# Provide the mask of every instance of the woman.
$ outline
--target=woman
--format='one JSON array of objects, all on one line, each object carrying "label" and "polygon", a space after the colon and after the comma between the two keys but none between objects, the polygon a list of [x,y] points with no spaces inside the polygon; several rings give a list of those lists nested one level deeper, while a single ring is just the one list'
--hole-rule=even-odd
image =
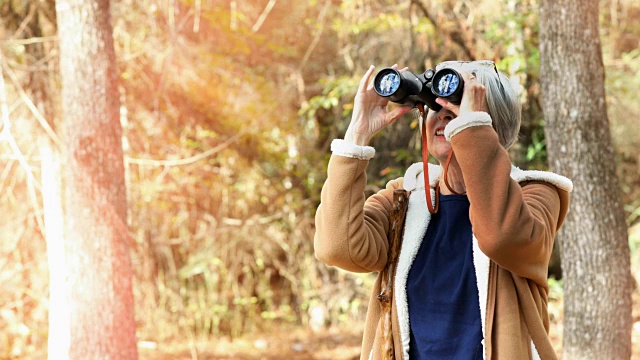
[{"label": "woman", "polygon": [[[441,165],[428,164],[430,199],[438,199],[439,210],[433,216],[426,205],[423,163],[411,165],[403,178],[392,181],[381,191],[365,200],[366,166],[376,151],[367,145],[372,136],[411,109],[405,106],[386,111],[387,100],[377,95],[368,83],[375,69],[372,65],[362,79],[355,100],[353,115],[344,140],[334,140],[326,179],[316,217],[315,254],[321,262],[355,272],[380,272],[386,265],[389,242],[387,236],[394,189],[404,189],[411,192],[402,245],[396,269],[392,310],[393,337],[396,359],[556,359],[549,337],[547,269],[555,236],[567,213],[572,181],[553,173],[521,170],[512,166],[506,150],[517,138],[520,122],[519,102],[507,78],[484,62],[446,62],[436,68],[452,67],[464,77],[464,90],[461,105],[455,105],[442,98],[435,100],[443,109],[427,112],[426,134],[429,151]],[[380,306],[374,296],[381,291],[379,275],[370,298],[360,359],[380,359]],[[447,160],[452,150],[455,155],[446,167]],[[449,177],[446,185],[442,175],[445,170]]]}]

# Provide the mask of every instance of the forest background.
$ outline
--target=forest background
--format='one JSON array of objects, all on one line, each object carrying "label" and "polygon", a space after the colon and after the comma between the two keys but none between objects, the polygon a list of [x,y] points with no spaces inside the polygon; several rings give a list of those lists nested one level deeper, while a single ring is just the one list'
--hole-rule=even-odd
[{"label": "forest background", "polygon": [[[119,82],[130,239],[138,344],[141,358],[255,358],[288,355],[292,358],[353,358],[359,351],[359,339],[373,275],[349,274],[318,263],[313,255],[314,216],[325,175],[331,140],[342,136],[349,122],[356,85],[370,64],[380,67],[397,63],[417,73],[449,59],[492,59],[511,78],[521,94],[524,116],[519,142],[511,151],[513,163],[526,169],[548,169],[539,81],[538,5],[534,0],[487,1],[439,0],[330,0],[308,1],[280,0],[112,0],[111,9]],[[60,67],[54,1],[0,1],[0,56],[6,112],[0,140],[0,279],[0,358],[45,358],[48,346],[49,274],[43,217],[42,144],[60,147]],[[640,2],[632,0],[600,1],[600,22],[609,116],[629,235],[634,278],[640,275],[640,71]],[[416,114],[410,114],[372,140],[378,152],[368,167],[368,194],[375,192],[420,159]],[[562,275],[557,258],[550,269],[552,337],[560,354],[562,327]]]}]

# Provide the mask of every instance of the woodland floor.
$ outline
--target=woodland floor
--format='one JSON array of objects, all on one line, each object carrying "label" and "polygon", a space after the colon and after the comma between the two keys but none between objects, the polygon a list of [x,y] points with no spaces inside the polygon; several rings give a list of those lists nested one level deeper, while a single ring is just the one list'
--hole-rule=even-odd
[{"label": "woodland floor", "polygon": [[[232,341],[226,338],[221,338],[214,342],[191,344],[186,341],[175,344],[140,343],[140,360],[221,360],[225,359],[252,360],[274,360],[278,359],[295,360],[350,360],[359,358],[360,347],[363,323],[352,323],[337,329],[330,329],[319,332],[313,332],[306,327],[273,329],[268,332],[250,335]],[[563,304],[561,291],[553,293],[557,296],[550,297],[549,312],[551,321],[550,336],[557,354],[560,355],[562,350],[562,312]],[[633,314],[634,322],[632,333],[633,351],[632,359],[640,359],[640,292],[634,291],[634,298]],[[632,272],[636,281],[640,282],[640,267],[636,263]],[[634,238],[640,238],[640,224],[634,232]]]},{"label": "woodland floor", "polygon": [[140,360],[205,360],[247,360],[251,359],[270,360],[283,359],[290,360],[323,359],[350,360],[359,358],[360,344],[362,334],[361,330],[362,325],[352,330],[344,329],[318,332],[302,329],[280,329],[266,333],[261,333],[232,341],[222,338],[215,344],[186,344],[159,346],[154,349],[155,344],[139,344]]},{"label": "woodland floor", "polygon": [[[140,359],[145,360],[224,360],[247,360],[251,359],[268,360],[284,359],[291,360],[355,360],[359,358],[362,324],[354,324],[349,328],[345,328],[314,332],[300,328],[294,329],[279,329],[266,333],[256,334],[232,341],[223,338],[215,343],[186,344],[166,345],[161,346],[153,343],[140,343]],[[550,335],[557,353],[561,354],[562,342],[562,331],[561,316],[556,310],[560,311],[562,305],[560,300],[550,304],[550,313],[558,314],[551,328]],[[632,359],[640,359],[640,322],[636,316],[632,337],[633,341],[633,354]],[[639,305],[636,300],[636,312]]]}]

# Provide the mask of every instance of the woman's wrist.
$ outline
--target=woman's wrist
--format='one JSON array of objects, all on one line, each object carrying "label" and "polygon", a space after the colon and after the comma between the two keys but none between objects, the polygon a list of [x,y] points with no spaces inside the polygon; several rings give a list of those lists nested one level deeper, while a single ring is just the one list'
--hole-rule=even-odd
[{"label": "woman's wrist", "polygon": [[358,133],[354,131],[349,128],[346,133],[344,139],[346,141],[353,144],[361,146],[367,146],[370,140],[370,138],[367,134]]}]

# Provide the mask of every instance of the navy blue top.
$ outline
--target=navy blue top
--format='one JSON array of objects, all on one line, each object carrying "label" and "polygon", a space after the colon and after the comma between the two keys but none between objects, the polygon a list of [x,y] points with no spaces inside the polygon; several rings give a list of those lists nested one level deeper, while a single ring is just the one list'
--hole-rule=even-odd
[{"label": "navy blue top", "polygon": [[483,338],[477,285],[473,257],[472,231],[469,216],[469,202],[466,195],[440,195],[439,211],[432,216],[424,238],[409,273],[407,283],[407,294],[411,335],[409,356],[410,360],[421,359],[446,359],[467,360],[483,359],[481,342]]}]

